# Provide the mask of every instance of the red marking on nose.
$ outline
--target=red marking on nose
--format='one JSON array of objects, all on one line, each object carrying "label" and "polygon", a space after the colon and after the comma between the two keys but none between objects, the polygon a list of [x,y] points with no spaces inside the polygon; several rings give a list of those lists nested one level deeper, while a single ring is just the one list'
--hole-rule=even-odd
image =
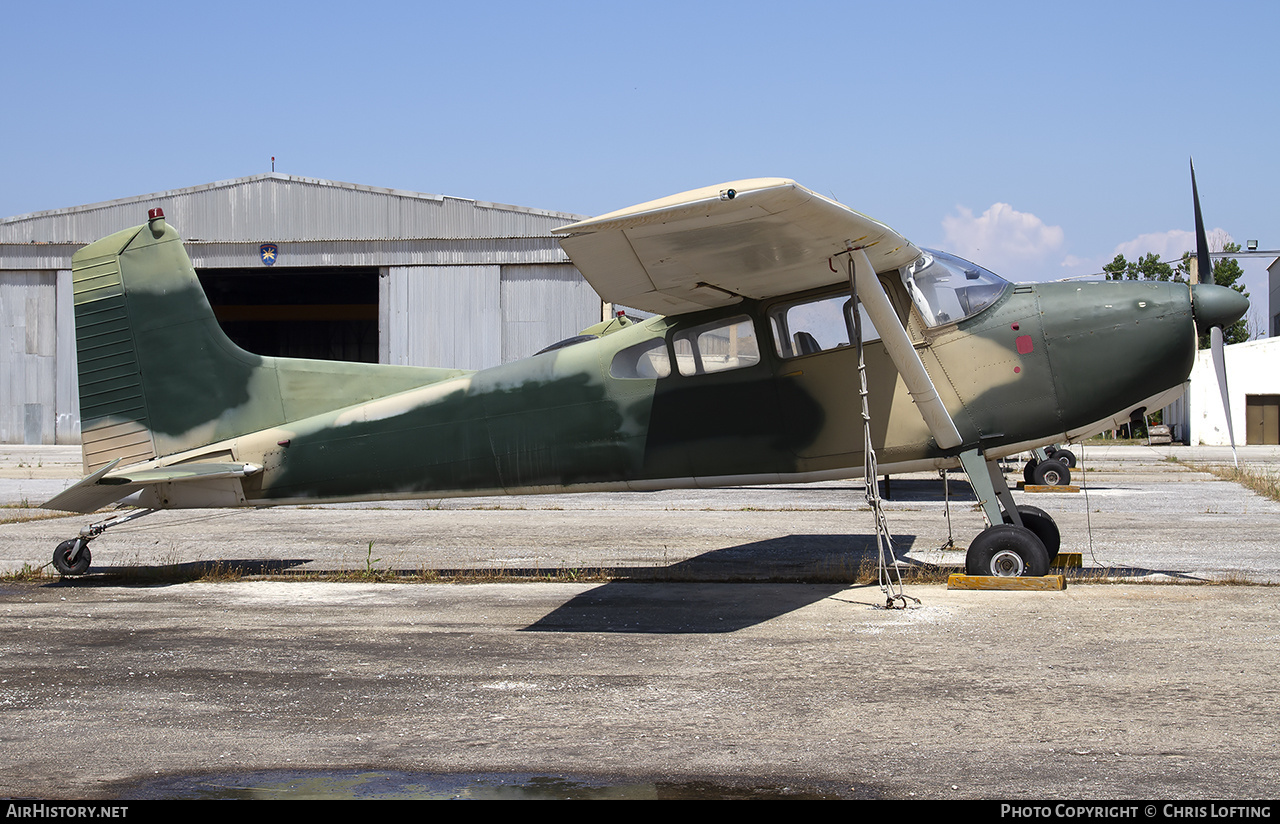
[{"label": "red marking on nose", "polygon": [[1033,350],[1033,338],[1029,335],[1022,335],[1016,338],[1016,348],[1018,353],[1023,355],[1031,353]]},{"label": "red marking on nose", "polygon": [[1013,371],[1016,373],[1020,373],[1020,367],[1015,366]]}]

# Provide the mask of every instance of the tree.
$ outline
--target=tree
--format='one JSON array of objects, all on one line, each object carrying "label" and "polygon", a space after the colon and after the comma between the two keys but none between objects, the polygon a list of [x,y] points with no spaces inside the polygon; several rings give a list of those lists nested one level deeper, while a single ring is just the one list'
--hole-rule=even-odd
[{"label": "tree", "polygon": [[1122,254],[1118,254],[1112,262],[1103,268],[1108,280],[1142,280],[1175,281],[1184,282],[1187,278],[1181,269],[1176,270],[1167,263],[1162,261],[1153,253],[1149,253],[1136,261],[1127,261]]},{"label": "tree", "polygon": [[[1189,282],[1193,256],[1193,252],[1184,252],[1176,266],[1160,261],[1155,253],[1150,253],[1135,261],[1127,261],[1123,254],[1117,254],[1111,263],[1103,267],[1106,280],[1148,280]],[[1244,274],[1236,258],[1221,258],[1213,263],[1213,283],[1234,289],[1247,298],[1248,294],[1239,280]],[[1250,340],[1250,335],[1244,318],[1223,329],[1225,344],[1232,344]],[[1221,251],[1229,253],[1241,251],[1240,244],[1224,240]],[[1199,349],[1208,348],[1209,335],[1200,336]],[[1202,282],[1211,282],[1202,277]]]}]

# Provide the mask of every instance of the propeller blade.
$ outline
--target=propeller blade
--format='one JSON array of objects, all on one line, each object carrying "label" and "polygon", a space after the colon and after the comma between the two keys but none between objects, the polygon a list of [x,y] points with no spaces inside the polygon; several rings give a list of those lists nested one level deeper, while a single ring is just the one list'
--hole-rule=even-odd
[{"label": "propeller blade", "polygon": [[1229,397],[1225,361],[1223,332],[1221,326],[1213,326],[1210,331],[1211,352],[1215,370],[1218,380],[1233,456],[1233,463],[1238,469],[1238,464]]},{"label": "propeller blade", "polygon": [[1196,245],[1197,277],[1193,278],[1192,283],[1200,282],[1212,284],[1215,282],[1212,269],[1198,194],[1195,177],[1194,164],[1192,159],[1191,164],[1191,177],[1192,181],[1195,223]]}]

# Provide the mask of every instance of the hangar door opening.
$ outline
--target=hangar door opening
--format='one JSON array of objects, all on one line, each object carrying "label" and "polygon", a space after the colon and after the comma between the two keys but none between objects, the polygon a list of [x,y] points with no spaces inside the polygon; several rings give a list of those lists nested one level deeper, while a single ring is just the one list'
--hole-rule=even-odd
[{"label": "hangar door opening", "polygon": [[330,268],[246,269],[208,269],[196,271],[222,330],[244,350],[268,356],[377,363],[378,359],[378,269],[374,267],[334,267]]}]

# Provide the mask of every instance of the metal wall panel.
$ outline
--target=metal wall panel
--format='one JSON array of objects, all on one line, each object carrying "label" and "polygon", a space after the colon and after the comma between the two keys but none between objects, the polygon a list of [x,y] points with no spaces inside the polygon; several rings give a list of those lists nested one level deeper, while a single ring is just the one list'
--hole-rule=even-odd
[{"label": "metal wall panel", "polygon": [[73,283],[71,270],[59,270],[56,274],[56,364],[55,441],[61,444],[80,443],[80,422]]},{"label": "metal wall panel", "polygon": [[[389,266],[542,263],[564,263],[569,259],[556,241],[549,237],[522,238],[335,240],[291,241],[277,243],[278,255],[273,268],[335,266]],[[260,243],[275,242],[270,236],[256,236],[251,240],[206,242],[184,238],[184,245],[196,268],[265,268],[259,256]],[[30,270],[69,268],[72,256],[83,244],[0,244],[0,268]]]},{"label": "metal wall panel", "polygon": [[[549,238],[474,238],[450,240],[419,239],[415,240],[396,240],[283,242],[278,244],[275,269],[294,267],[451,265],[524,263],[564,263],[569,259],[556,242]],[[186,242],[186,248],[196,268],[243,268],[262,267],[258,243],[202,243]]]},{"label": "metal wall panel", "polygon": [[388,326],[383,332],[388,340],[390,363],[476,370],[498,365],[502,358],[501,334],[502,324],[500,279],[501,269],[497,266],[427,266],[423,267],[390,267],[388,290],[389,301]]},{"label": "metal wall panel", "polygon": [[507,362],[527,357],[551,344],[574,335],[601,320],[601,299],[572,265],[514,265],[502,267],[502,302],[503,324],[502,359]]},{"label": "metal wall panel", "polygon": [[56,273],[37,271],[0,271],[0,443],[50,444],[55,442],[57,329],[56,324]]}]

